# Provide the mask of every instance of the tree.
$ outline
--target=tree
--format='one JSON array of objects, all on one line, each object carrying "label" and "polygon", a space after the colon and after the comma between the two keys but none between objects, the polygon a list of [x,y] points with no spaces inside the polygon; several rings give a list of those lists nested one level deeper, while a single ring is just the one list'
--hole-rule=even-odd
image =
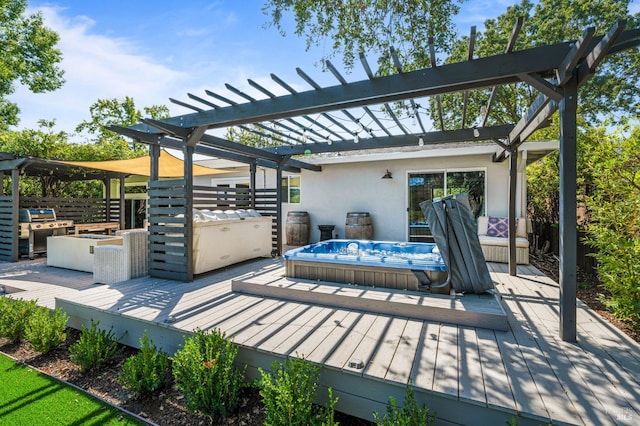
[{"label": "tree", "polygon": [[267,0],[262,12],[270,16],[270,22],[266,25],[273,25],[285,36],[285,16],[292,12],[296,23],[294,34],[306,38],[307,49],[314,45],[319,45],[329,39],[332,50],[327,53],[325,59],[331,58],[338,53],[343,55],[343,62],[350,69],[360,52],[374,51],[379,57],[379,74],[388,74],[394,69],[389,47],[395,47],[401,60],[408,70],[430,66],[429,51],[427,47],[429,38],[434,37],[434,43],[440,51],[448,51],[447,47],[452,44],[455,34],[452,18],[459,12],[459,0],[273,0]]},{"label": "tree", "polygon": [[[137,109],[132,98],[127,96],[124,100],[114,99],[99,99],[90,106],[90,110],[91,120],[80,123],[76,128],[76,132],[87,132],[95,136],[94,143],[103,147],[112,146],[121,146],[124,141],[120,135],[105,128],[111,125],[116,125],[124,127],[135,125],[140,122],[143,117],[143,112]],[[169,117],[169,108],[163,105],[156,105],[143,108],[145,115],[155,119],[160,119]],[[146,145],[140,143],[132,142],[130,146],[131,151],[124,157],[118,157],[116,158],[126,158],[138,156],[146,153]],[[112,157],[110,159],[115,159],[116,157]]]},{"label": "tree", "polygon": [[[528,0],[524,0],[519,4],[508,7],[506,12],[495,19],[484,21],[485,31],[476,35],[475,53],[479,58],[504,53],[512,30],[518,16],[523,16],[525,21],[521,32],[516,41],[515,51],[579,38],[587,27],[594,26],[597,34],[607,33],[621,19],[627,18],[629,28],[636,28],[640,22],[640,14],[629,15],[629,0],[610,0],[594,2],[586,2],[582,0],[541,0],[535,4]],[[607,57],[587,84],[580,89],[580,113],[586,119],[596,123],[601,120],[603,111],[616,115],[623,121],[640,101],[638,86],[640,82],[640,52],[635,48]],[[496,91],[486,125],[517,122],[538,93],[525,83],[500,86]],[[462,125],[462,94],[442,96],[441,102],[444,113],[445,128],[469,127],[478,123],[481,106],[487,102],[490,90],[477,90],[470,93],[469,113],[472,118]],[[469,40],[466,36],[455,44],[451,55],[446,59],[447,63],[467,60]],[[431,111],[435,111],[435,102],[431,99]]]},{"label": "tree", "polygon": [[51,91],[61,87],[64,82],[62,70],[57,66],[62,58],[62,53],[55,47],[59,39],[57,34],[44,26],[42,15],[38,13],[26,15],[27,0],[5,0],[0,7],[0,65],[0,130],[7,130],[9,126],[18,124],[19,109],[17,105],[7,100],[7,96],[14,92],[16,81],[28,87],[32,92],[37,93]]},{"label": "tree", "polygon": [[[36,130],[30,129],[18,131],[10,131],[0,132],[0,152],[6,152],[14,155],[19,158],[24,157],[32,157],[53,160],[86,161],[95,161],[128,158],[132,157],[132,152],[127,142],[123,140],[107,141],[104,145],[88,144],[75,144],[68,141],[69,135],[65,132],[57,132],[53,130],[56,122],[52,121],[39,120],[40,127]],[[98,181],[61,181],[52,175],[43,175],[38,177],[24,176],[20,178],[20,194],[24,196],[63,197],[80,197],[89,198],[102,196],[102,183]],[[11,192],[10,186],[6,186],[4,191]],[[9,185],[9,179],[2,183]]]},{"label": "tree", "polygon": [[264,129],[259,128],[254,125],[250,125],[245,128],[229,128],[224,136],[228,140],[253,147],[261,148],[274,147],[279,145],[279,143],[268,137],[258,134],[260,132],[264,133]]},{"label": "tree", "polygon": [[[52,159],[61,159],[68,157],[71,146],[67,141],[68,137],[66,132],[53,132],[54,122],[41,120],[39,129],[35,130],[10,131],[0,132],[0,151],[10,153],[18,157],[30,157]],[[49,174],[36,177],[25,176],[20,179],[20,194],[27,196],[57,196],[64,193],[63,186],[68,186],[68,183],[62,183]],[[4,190],[10,191],[8,187]]]},{"label": "tree", "polygon": [[[373,0],[312,1],[306,0],[267,0],[262,10],[271,17],[268,25],[273,25],[284,34],[287,13],[293,14],[296,35],[305,37],[308,47],[321,44],[328,39],[332,44],[327,58],[342,53],[346,66],[351,67],[359,51],[380,55],[378,74],[395,73],[388,47],[396,46],[404,70],[409,70],[431,66],[428,45],[429,36],[434,36],[437,53],[449,54],[444,61],[448,63],[464,61],[468,56],[469,37],[462,37],[456,41],[452,18],[460,11],[456,0],[377,1]],[[606,32],[620,19],[627,19],[629,28],[639,27],[640,14],[631,16],[629,12],[629,0],[608,0],[586,2],[582,0],[522,0],[519,4],[508,7],[505,13],[496,18],[485,21],[485,30],[476,34],[475,55],[481,57],[504,53],[517,17],[522,16],[526,19],[523,29],[516,42],[515,50],[577,39],[587,27],[592,26],[601,34]],[[640,53],[636,48],[608,57],[600,66],[597,73],[580,91],[583,115],[590,120],[600,120],[602,111],[615,113],[621,122],[640,102],[640,92],[637,88],[640,82]],[[497,88],[487,125],[517,122],[538,93],[525,84],[514,84]],[[489,97],[489,90],[471,91],[467,121],[462,123],[462,93],[441,96],[444,127],[450,129],[479,125],[480,109]],[[428,106],[432,117],[437,117],[436,102],[432,97]]]}]

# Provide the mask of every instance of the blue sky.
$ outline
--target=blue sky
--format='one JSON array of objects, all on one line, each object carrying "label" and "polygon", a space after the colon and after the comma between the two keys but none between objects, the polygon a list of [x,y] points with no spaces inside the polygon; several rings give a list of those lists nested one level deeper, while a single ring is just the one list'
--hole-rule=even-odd
[{"label": "blue sky", "polygon": [[[89,106],[98,99],[133,97],[138,108],[162,103],[170,107],[172,114],[182,114],[190,111],[169,102],[170,97],[188,102],[187,93],[203,95],[205,88],[228,96],[224,83],[252,92],[247,83],[248,77],[278,94],[284,91],[271,81],[269,74],[274,73],[295,87],[306,91],[309,87],[296,75],[295,68],[300,67],[318,81],[336,83],[333,78],[321,72],[318,62],[324,52],[322,46],[306,52],[304,41],[291,34],[284,38],[273,28],[263,28],[268,17],[262,13],[263,0],[190,0],[183,2],[164,0],[144,1],[128,0],[58,0],[48,1],[30,0],[29,7],[43,11],[46,24],[61,36],[59,46],[64,56],[61,66],[65,71],[66,85],[53,93],[33,94],[20,87],[10,98],[22,108],[20,128],[36,128],[38,119],[56,119],[57,129],[72,133],[76,125],[89,118]],[[460,15],[456,19],[458,32],[466,34],[470,25],[476,25],[479,31],[485,19],[495,17],[504,12],[507,6],[516,2],[509,0],[469,0],[462,4]],[[640,11],[640,0],[633,0],[632,11]],[[339,65],[341,61],[337,57],[334,64]],[[376,57],[369,57],[372,64]]]}]

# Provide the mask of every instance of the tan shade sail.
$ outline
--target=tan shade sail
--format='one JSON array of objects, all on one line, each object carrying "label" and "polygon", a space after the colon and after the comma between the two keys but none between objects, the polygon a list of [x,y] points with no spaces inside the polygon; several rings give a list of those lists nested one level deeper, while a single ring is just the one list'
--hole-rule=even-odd
[{"label": "tan shade sail", "polygon": [[[150,155],[141,157],[122,160],[94,161],[61,161],[61,163],[78,166],[86,168],[109,171],[134,175],[150,176]],[[160,151],[159,164],[159,177],[163,178],[176,177],[182,177],[184,172],[184,164],[182,160],[172,155],[164,149]],[[228,173],[228,171],[193,164],[193,176],[200,176]]]}]

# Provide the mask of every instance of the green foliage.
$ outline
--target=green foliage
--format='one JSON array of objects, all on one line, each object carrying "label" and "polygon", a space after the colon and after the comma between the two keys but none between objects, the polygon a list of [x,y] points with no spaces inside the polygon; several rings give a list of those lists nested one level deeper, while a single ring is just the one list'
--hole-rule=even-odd
[{"label": "green foliage", "polygon": [[273,375],[259,368],[261,375],[258,383],[266,412],[265,425],[286,426],[317,424],[334,425],[334,408],[337,398],[333,398],[333,391],[329,388],[329,397],[327,405],[323,411],[316,408],[313,403],[316,397],[319,377],[320,367],[302,358],[293,357],[287,359],[284,364],[274,361],[272,365]]},{"label": "green foliage", "polygon": [[27,0],[4,0],[0,6],[0,64],[0,130],[7,130],[8,126],[17,124],[19,109],[14,103],[8,101],[6,97],[15,91],[15,81],[27,87],[33,92],[38,93],[51,91],[60,87],[64,83],[63,72],[58,66],[62,59],[62,52],[55,47],[59,39],[56,33],[45,27],[41,13],[26,14]]},{"label": "green foliage", "polygon": [[425,405],[419,406],[415,400],[412,384],[410,384],[406,391],[403,407],[398,407],[397,403],[394,397],[389,397],[389,403],[387,406],[387,411],[381,419],[377,412],[373,414],[376,425],[390,426],[425,426],[434,423],[436,418],[434,414],[430,414],[428,409]]},{"label": "green foliage", "polygon": [[187,408],[193,411],[198,411],[208,416],[213,417],[220,415],[224,417],[235,410],[238,404],[243,375],[234,365],[234,361],[237,355],[238,348],[218,330],[208,333],[197,329],[193,336],[186,340],[172,360],[172,369],[177,387],[183,392],[187,402]]},{"label": "green foliage", "polygon": [[131,391],[138,397],[152,393],[163,388],[168,383],[169,369],[169,356],[164,352],[158,351],[155,345],[148,337],[145,329],[143,336],[140,340],[140,352],[125,361],[118,376],[118,381]]},{"label": "green foliage", "polygon": [[[476,33],[475,56],[482,57],[504,53],[518,15],[524,17],[524,25],[516,41],[514,50],[521,50],[538,46],[578,39],[587,27],[595,27],[596,34],[605,34],[621,19],[628,19],[628,28],[637,28],[640,15],[631,16],[629,12],[629,0],[610,0],[595,2],[585,2],[581,0],[565,0],[560,3],[556,0],[541,0],[537,2],[523,0],[518,4],[509,6],[503,15],[484,21],[485,31]],[[618,114],[620,121],[628,117],[628,111],[640,101],[640,92],[636,89],[640,83],[640,74],[636,71],[640,65],[640,50],[630,49],[618,54],[608,56],[599,67],[596,74],[580,90],[580,114],[593,123],[601,122],[603,111]],[[516,123],[538,93],[528,85],[522,83],[498,87],[486,125]],[[462,120],[462,93],[441,96],[442,108],[445,112],[445,128],[458,128]],[[490,89],[470,91],[466,123],[462,127],[469,127],[478,123],[481,105],[488,100]],[[459,62],[468,59],[469,37],[464,37],[456,42],[451,55],[446,59],[447,63]],[[433,98],[429,100],[431,112],[436,112],[436,102]]]},{"label": "green foliage", "polygon": [[[235,128],[229,128],[224,136],[228,140],[243,144],[249,146],[259,148],[265,148],[278,146],[280,144],[277,140],[251,132],[245,129]],[[263,130],[254,125],[249,125],[249,128],[253,128],[258,131],[263,131]]]},{"label": "green foliage", "polygon": [[611,298],[605,302],[617,317],[632,322],[636,328],[640,327],[640,244],[640,126],[636,126],[631,132],[608,134],[602,131],[598,132],[598,143],[590,146],[586,156],[588,171],[593,179],[594,188],[592,195],[587,198],[590,219],[586,227],[588,234],[587,242],[597,249],[598,275],[601,283],[611,294]]},{"label": "green foliage", "polygon": [[[116,157],[119,158],[127,158],[134,157],[146,154],[147,150],[146,145],[134,142],[130,145],[124,141],[120,135],[107,129],[108,126],[115,125],[126,127],[139,123],[143,117],[143,112],[136,108],[133,98],[127,96],[124,100],[114,99],[99,99],[90,106],[90,111],[91,119],[83,122],[76,127],[76,132],[86,132],[95,136],[94,142],[98,147],[109,146],[121,146],[123,141],[132,153],[127,157]],[[144,108],[144,115],[154,119],[160,119],[169,117],[169,111],[167,107],[163,105],[159,106],[156,105]],[[107,159],[114,159],[114,156]]]},{"label": "green foliage", "polygon": [[116,339],[112,329],[107,330],[98,328],[99,322],[92,319],[90,330],[83,324],[79,340],[69,347],[70,359],[73,363],[79,365],[82,371],[86,371],[94,367],[98,367],[103,365],[119,351],[118,344],[119,339]]},{"label": "green foliage", "polygon": [[25,338],[29,341],[31,348],[39,352],[46,353],[59,345],[65,341],[67,336],[66,332],[67,328],[68,315],[58,308],[52,311],[45,307],[38,307],[29,318],[25,330]]},{"label": "green foliage", "polygon": [[29,319],[37,309],[36,301],[32,300],[14,299],[7,297],[0,297],[0,337],[8,338],[12,342],[18,342],[25,337],[25,332]]},{"label": "green foliage", "polygon": [[323,1],[295,0],[267,0],[262,11],[270,17],[268,25],[273,25],[285,36],[285,16],[292,13],[296,23],[294,34],[304,37],[308,48],[314,45],[331,44],[331,50],[327,54],[327,59],[338,53],[343,56],[343,61],[348,68],[352,67],[360,52],[372,52],[379,57],[379,73],[388,74],[394,70],[393,61],[390,54],[390,47],[396,47],[401,63],[406,64],[406,70],[430,66],[428,46],[429,37],[433,37],[435,45],[446,52],[454,39],[455,32],[452,19],[459,11],[458,0],[431,0],[394,1],[360,0]]}]

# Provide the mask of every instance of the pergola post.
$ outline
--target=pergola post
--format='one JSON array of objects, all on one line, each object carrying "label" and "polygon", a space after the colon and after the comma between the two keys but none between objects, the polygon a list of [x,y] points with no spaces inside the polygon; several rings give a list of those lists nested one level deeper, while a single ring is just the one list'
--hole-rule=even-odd
[{"label": "pergola post", "polygon": [[516,191],[517,183],[518,161],[518,149],[516,145],[510,148],[509,175],[508,217],[508,233],[509,273],[512,277],[517,275],[516,250]]},{"label": "pergola post", "polygon": [[[125,191],[126,193],[125,184],[125,176],[121,175],[119,178],[119,198],[120,210],[119,219],[120,229],[125,229]],[[131,227],[135,227],[135,222],[132,222]],[[132,202],[132,210],[135,208]]]},{"label": "pergola post", "polygon": [[567,83],[564,88],[564,97],[559,104],[560,118],[560,149],[559,168],[560,172],[559,239],[559,246],[560,262],[559,269],[560,297],[560,336],[563,341],[576,342],[576,300],[577,294],[576,285],[577,240],[576,217],[576,194],[577,162],[576,143],[577,79],[575,74]]},{"label": "pergola post", "polygon": [[149,149],[150,157],[150,181],[157,181],[159,178],[159,166],[160,146],[156,144],[151,144]]},{"label": "pergola post", "polygon": [[282,167],[279,165],[276,169],[276,186],[277,190],[276,197],[276,210],[277,232],[277,240],[276,244],[277,248],[277,256],[281,255],[283,251],[282,212]]},{"label": "pergola post", "polygon": [[192,218],[193,212],[193,162],[194,146],[190,144],[185,144],[183,148],[184,160],[184,179],[185,201],[185,216],[187,219],[185,222],[185,227],[186,245],[185,249],[186,255],[186,280],[189,282],[193,281],[194,272],[193,251],[193,222]]},{"label": "pergola post", "polygon": [[19,259],[19,207],[20,203],[19,186],[19,182],[20,170],[16,168],[11,170],[12,187],[12,191],[13,205],[12,204],[13,229],[12,236],[13,234],[12,253],[12,261],[16,263]]},{"label": "pergola post", "polygon": [[105,188],[105,222],[110,222],[111,212],[111,179],[106,177],[103,181]]},{"label": "pergola post", "polygon": [[256,181],[257,165],[255,161],[251,163],[250,164],[250,195],[249,193],[250,199],[250,206],[255,209],[256,205],[256,200],[255,202],[256,194]]}]

